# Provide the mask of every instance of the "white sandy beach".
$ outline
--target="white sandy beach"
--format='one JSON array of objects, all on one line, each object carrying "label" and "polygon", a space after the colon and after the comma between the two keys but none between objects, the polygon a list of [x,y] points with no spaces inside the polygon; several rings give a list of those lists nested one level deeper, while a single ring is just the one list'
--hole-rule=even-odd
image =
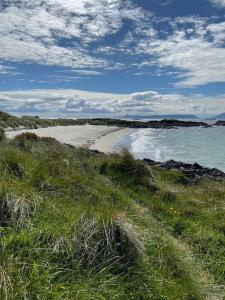
[{"label": "white sandy beach", "polygon": [[98,139],[96,141],[90,148],[92,150],[97,150],[102,152],[109,153],[116,152],[116,149],[115,151],[114,146],[121,137],[127,133],[130,129],[126,128],[118,128],[117,130],[113,131],[110,133],[102,136]]},{"label": "white sandy beach", "polygon": [[88,147],[93,150],[96,150],[107,153],[113,152],[113,147],[119,138],[125,134],[129,129],[112,126],[101,126],[85,125],[80,126],[61,126],[44,128],[34,129],[27,129],[7,131],[6,134],[8,138],[13,138],[17,135],[26,132],[32,132],[42,137],[51,137],[55,138],[62,143],[64,143],[79,147],[80,146],[84,147]]}]

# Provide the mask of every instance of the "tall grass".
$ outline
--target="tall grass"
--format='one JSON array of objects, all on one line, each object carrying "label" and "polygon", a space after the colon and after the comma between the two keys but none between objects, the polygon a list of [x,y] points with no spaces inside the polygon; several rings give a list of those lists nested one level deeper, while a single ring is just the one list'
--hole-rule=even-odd
[{"label": "tall grass", "polygon": [[224,277],[225,242],[224,233],[224,199],[225,194],[224,183],[205,179],[192,186],[187,185],[185,177],[179,173],[165,170],[155,167],[151,168],[140,160],[135,160],[129,152],[112,155],[96,154],[85,149],[74,148],[59,144],[56,140],[27,134],[10,141],[5,140],[0,147],[0,299],[121,299],[160,300],[223,299],[225,282]]},{"label": "tall grass", "polygon": [[0,142],[3,142],[5,140],[6,136],[5,137],[5,132],[4,128],[0,127]]}]

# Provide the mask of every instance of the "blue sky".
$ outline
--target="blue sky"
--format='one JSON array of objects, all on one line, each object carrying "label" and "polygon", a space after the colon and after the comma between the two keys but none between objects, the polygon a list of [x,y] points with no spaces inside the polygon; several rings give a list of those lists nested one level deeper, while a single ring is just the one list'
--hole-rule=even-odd
[{"label": "blue sky", "polygon": [[225,0],[74,0],[1,0],[0,5],[0,109],[17,114],[37,114],[49,116],[110,115],[138,114],[142,115],[157,114],[181,114],[214,115],[225,111]]}]

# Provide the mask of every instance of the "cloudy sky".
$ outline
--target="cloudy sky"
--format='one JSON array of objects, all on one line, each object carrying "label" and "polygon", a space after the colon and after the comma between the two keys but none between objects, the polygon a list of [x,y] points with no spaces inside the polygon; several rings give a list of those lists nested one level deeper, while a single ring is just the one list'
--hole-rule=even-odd
[{"label": "cloudy sky", "polygon": [[212,115],[225,112],[225,0],[74,0],[0,0],[0,109],[16,114],[36,114],[48,116],[113,115],[185,114]]}]

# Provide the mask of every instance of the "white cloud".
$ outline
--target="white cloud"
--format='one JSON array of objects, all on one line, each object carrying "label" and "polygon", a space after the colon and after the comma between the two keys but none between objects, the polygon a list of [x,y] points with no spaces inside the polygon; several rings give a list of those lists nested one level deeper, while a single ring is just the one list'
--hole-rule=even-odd
[{"label": "white cloud", "polygon": [[[0,58],[7,61],[28,62],[33,62],[48,65],[56,65],[74,68],[84,67],[91,68],[103,68],[112,67],[112,63],[104,59],[96,57],[88,51],[88,44],[119,31],[123,25],[124,20],[128,19],[138,23],[144,18],[145,14],[142,9],[133,6],[129,0],[124,1],[120,0],[50,0],[46,1],[38,0],[3,0],[0,7]],[[69,42],[67,47],[60,40],[65,39]]]},{"label": "white cloud", "polygon": [[59,73],[74,73],[86,76],[87,75],[103,75],[103,73],[99,71],[91,70],[86,70],[78,69],[76,70],[71,70],[63,71],[59,71]]},{"label": "white cloud", "polygon": [[3,65],[0,65],[0,72],[1,76],[2,74],[6,75],[4,74],[9,74],[11,71],[12,70],[7,67]]},{"label": "white cloud", "polygon": [[225,7],[225,0],[209,0],[215,5],[221,7]]},{"label": "white cloud", "polygon": [[183,96],[177,93],[163,94],[153,91],[143,92],[131,94],[115,94],[99,93],[76,90],[31,90],[28,91],[0,92],[0,110],[18,114],[39,114],[44,116],[55,117],[98,116],[123,116],[127,114],[141,115],[158,114],[210,114],[215,115],[225,111],[225,94],[212,97],[206,97],[202,95],[197,95]]},{"label": "white cloud", "polygon": [[[168,69],[164,73],[164,68],[173,68],[177,75],[169,73],[179,87],[190,87],[217,82],[225,82],[225,22],[219,21],[215,18],[207,18],[192,16],[173,18],[160,18],[151,14],[140,7],[134,5],[132,0],[6,0],[1,0],[0,5],[0,60],[10,62],[30,62],[44,65],[61,66],[71,70],[82,77],[101,75],[107,70],[128,70],[130,74],[143,74],[143,70],[147,76],[168,76]],[[120,31],[127,20],[132,23],[125,35],[119,38],[117,42],[110,44],[104,43],[106,37],[116,34]],[[215,5],[225,5],[225,0],[211,0]],[[11,70],[0,67],[0,74],[6,74]],[[153,66],[158,69],[154,73],[149,71]],[[64,81],[73,81],[74,77],[70,79],[64,76]],[[163,29],[159,23],[164,23]]]},{"label": "white cloud", "polygon": [[3,65],[0,64],[0,75],[17,75],[19,74],[14,67]]},{"label": "white cloud", "polygon": [[[174,30],[164,38],[154,37],[149,39],[143,38],[139,43],[137,47],[137,52],[141,54],[145,53],[150,56],[150,64],[152,64],[152,56],[155,56],[154,63],[161,67],[171,67],[178,70],[182,70],[183,74],[177,75],[178,81],[177,85],[184,87],[192,87],[198,85],[203,85],[215,82],[225,82],[225,49],[223,45],[225,41],[225,22],[213,23],[209,23],[200,18],[192,18],[188,21],[186,17],[184,18],[179,18],[172,23]],[[146,60],[141,64],[147,65],[148,61]]]}]

